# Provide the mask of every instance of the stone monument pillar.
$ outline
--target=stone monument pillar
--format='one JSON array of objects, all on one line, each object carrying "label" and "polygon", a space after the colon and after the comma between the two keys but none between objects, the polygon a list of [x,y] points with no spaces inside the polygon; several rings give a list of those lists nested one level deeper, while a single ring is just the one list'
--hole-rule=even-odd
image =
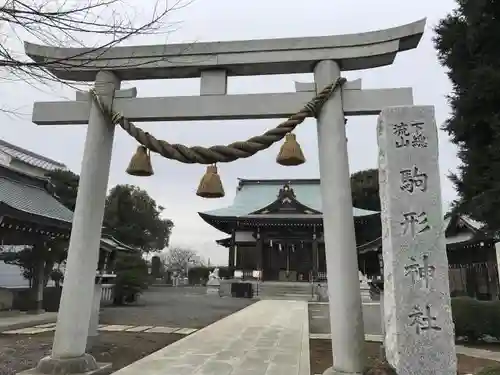
[{"label": "stone monument pillar", "polygon": [[381,195],[384,275],[384,310],[386,334],[385,341],[387,359],[399,375],[425,375],[430,374],[457,375],[457,363],[454,340],[454,328],[451,313],[448,272],[448,265],[443,227],[443,218],[438,160],[438,141],[434,110],[432,106],[404,106],[386,108],[380,113],[378,124],[380,197]]}]

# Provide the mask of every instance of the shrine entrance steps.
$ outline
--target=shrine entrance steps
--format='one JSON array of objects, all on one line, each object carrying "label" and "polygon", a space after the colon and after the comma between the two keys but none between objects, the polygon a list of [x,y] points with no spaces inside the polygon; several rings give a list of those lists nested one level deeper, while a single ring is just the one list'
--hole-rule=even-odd
[{"label": "shrine entrance steps", "polygon": [[305,301],[266,301],[259,301],[184,338],[114,373],[114,375],[210,375],[310,375],[308,307]]},{"label": "shrine entrance steps", "polygon": [[281,282],[265,281],[258,284],[258,292],[255,297],[264,300],[272,299],[277,300],[312,301],[317,300],[314,286],[315,285],[307,282]]}]

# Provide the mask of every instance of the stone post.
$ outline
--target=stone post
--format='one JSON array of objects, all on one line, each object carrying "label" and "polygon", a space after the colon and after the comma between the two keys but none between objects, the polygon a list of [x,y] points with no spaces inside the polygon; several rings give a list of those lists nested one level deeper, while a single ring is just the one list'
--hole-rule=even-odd
[{"label": "stone post", "polygon": [[[497,272],[498,276],[497,283],[500,283],[500,242],[496,242],[498,243],[495,243],[495,248],[497,267]],[[500,294],[500,289],[499,291],[499,296]],[[498,290],[498,285],[497,288]]]},{"label": "stone post", "polygon": [[312,256],[312,282],[316,281],[316,280],[318,276],[318,266],[319,260],[318,247],[318,243],[317,234],[313,232],[313,238],[311,246]]},{"label": "stone post", "polygon": [[[66,374],[91,372],[100,369],[93,357],[85,352],[94,295],[94,288],[104,210],[109,174],[115,126],[110,124],[96,104],[92,101],[85,144],[77,198],[70,241],[63,289],[51,356],[41,360],[37,367],[37,371],[44,374],[62,373]],[[119,89],[120,82],[112,72],[101,71],[96,76],[95,88],[105,106],[111,106],[115,90]]]},{"label": "stone post", "polygon": [[385,291],[381,290],[380,295],[380,309],[381,327],[381,331],[382,341],[380,349],[380,356],[382,360],[386,360],[385,345],[385,333],[386,333],[385,328],[385,324],[384,303],[384,292]]},{"label": "stone post", "polygon": [[100,310],[102,290],[102,276],[97,276],[95,281],[93,298],[92,307],[87,340],[86,349],[87,351],[91,349],[95,342],[99,334],[98,330],[99,322]]},{"label": "stone post", "polygon": [[454,340],[454,328],[451,313],[447,258],[443,224],[438,156],[438,139],[433,106],[405,106],[386,108],[380,113],[378,124],[380,197],[381,195],[384,277],[384,291],[385,343],[387,359],[399,375],[422,375],[426,374],[457,375],[457,362]]},{"label": "stone post", "polygon": [[[323,106],[318,119],[318,139],[322,205],[323,216],[329,299],[330,319],[334,360],[333,367],[326,371],[331,374],[361,374],[364,367],[364,330],[358,272],[358,265],[354,225],[345,125],[341,93],[339,89]],[[315,86],[318,92],[341,76],[339,65],[334,61],[320,61],[314,68]]]}]

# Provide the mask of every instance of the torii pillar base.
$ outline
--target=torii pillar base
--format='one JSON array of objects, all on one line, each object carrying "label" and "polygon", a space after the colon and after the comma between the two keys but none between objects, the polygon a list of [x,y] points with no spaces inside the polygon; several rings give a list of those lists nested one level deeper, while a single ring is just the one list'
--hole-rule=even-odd
[{"label": "torii pillar base", "polygon": [[93,356],[89,354],[85,354],[81,357],[61,358],[46,357],[40,360],[36,368],[17,373],[21,375],[68,375],[72,374],[77,375],[95,375],[103,373],[108,373],[112,365],[111,363],[98,363]]}]

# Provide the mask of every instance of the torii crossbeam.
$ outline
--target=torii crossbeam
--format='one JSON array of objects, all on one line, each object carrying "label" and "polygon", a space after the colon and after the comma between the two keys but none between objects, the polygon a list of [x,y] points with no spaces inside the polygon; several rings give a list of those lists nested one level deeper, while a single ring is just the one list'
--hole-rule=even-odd
[{"label": "torii crossbeam", "polygon": [[[106,108],[120,113],[132,121],[167,121],[283,118],[295,113],[318,92],[339,78],[341,71],[373,68],[392,64],[398,52],[416,48],[424,32],[425,19],[395,28],[358,34],[316,37],[124,47],[116,47],[103,51],[75,48],[59,48],[25,44],[26,54],[35,61],[45,64],[45,68],[59,78],[72,81],[95,81],[95,89]],[[318,139],[324,231],[326,250],[332,338],[332,348],[335,355],[333,373],[358,374],[363,370],[364,331],[360,297],[344,116],[378,114],[384,107],[413,104],[411,88],[362,90],[360,80],[347,84],[341,92],[333,95],[324,105],[318,117]],[[34,103],[33,122],[41,125],[88,124],[79,188],[71,237],[65,278],[52,354],[39,362],[36,371],[47,374],[57,368],[72,368],[82,372],[97,370],[98,364],[85,352],[98,250],[110,164],[114,130],[100,111],[99,106],[84,93],[79,93],[75,101]],[[296,92],[264,94],[227,95],[227,76],[306,73],[314,73],[314,83],[296,83]],[[201,77],[200,96],[137,98],[135,90],[119,90],[121,81],[169,78],[190,78]]]},{"label": "torii crossbeam", "polygon": [[[221,120],[288,118],[316,95],[315,85],[311,84],[310,90],[293,93],[275,93],[232,95],[217,94],[193,96],[155,97],[135,98],[134,90],[120,90],[115,93],[115,98],[113,102],[113,110],[120,113],[131,121],[137,122]],[[405,105],[413,103],[411,88],[380,89],[362,90],[359,79],[359,88],[347,84],[342,95],[344,115],[348,116],[363,115],[376,115],[384,108],[388,106]],[[56,102],[35,102],[33,113],[33,122],[39,125],[63,125],[88,124],[91,103],[89,95],[78,93],[76,101]],[[201,91],[207,87],[202,79],[201,84]]]}]

